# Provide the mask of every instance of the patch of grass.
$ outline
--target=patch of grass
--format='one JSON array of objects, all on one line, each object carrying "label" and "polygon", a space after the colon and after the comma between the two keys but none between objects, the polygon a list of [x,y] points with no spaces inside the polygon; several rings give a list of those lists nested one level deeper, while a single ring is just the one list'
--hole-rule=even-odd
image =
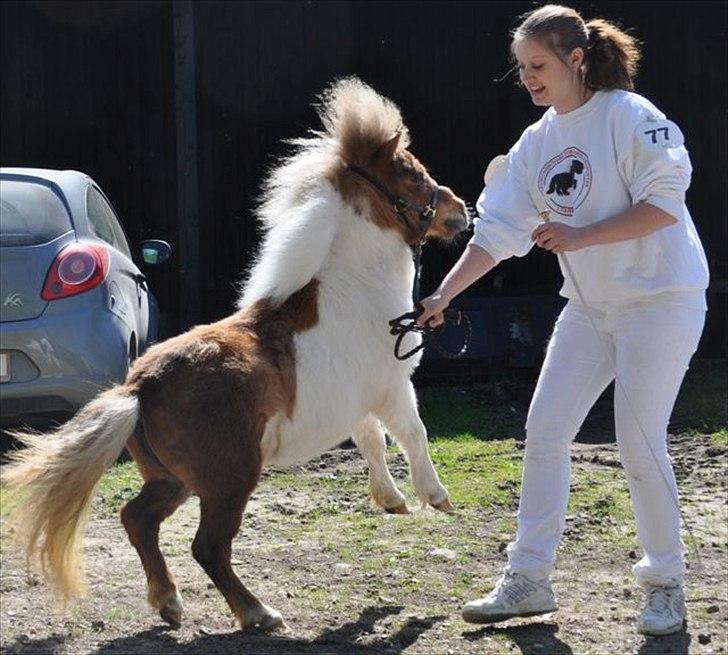
[{"label": "patch of grass", "polygon": [[496,441],[482,441],[470,435],[462,435],[452,439],[437,439],[430,444],[431,456],[442,482],[448,489],[452,502],[458,507],[487,507],[494,504],[505,505],[511,502],[520,481],[522,468],[521,457],[512,439]]},{"label": "patch of grass", "polygon": [[573,522],[571,529],[574,534],[571,541],[591,543],[597,542],[604,547],[626,547],[634,543],[635,537],[633,515],[627,485],[621,470],[585,470],[577,469],[574,474],[567,512]]},{"label": "patch of grass", "polygon": [[142,487],[143,482],[134,461],[118,463],[108,469],[101,478],[94,501],[94,508],[98,515],[104,517],[109,517],[117,515],[123,505],[136,496]]},{"label": "patch of grass", "polygon": [[728,426],[728,403],[725,398],[728,393],[728,363],[725,359],[695,360],[688,370],[674,409],[671,424],[682,429],[694,429],[706,433],[716,432],[725,434]]},{"label": "patch of grass", "polygon": [[465,385],[442,387],[429,387],[418,390],[421,415],[432,438],[456,438],[467,435],[477,436],[482,439],[496,439],[517,437],[523,434],[526,412],[535,383],[534,373],[526,376],[516,375],[505,375],[491,381]]},{"label": "patch of grass", "polygon": [[714,444],[720,446],[728,447],[728,429],[724,428],[716,432],[711,435],[711,439]]},{"label": "patch of grass", "polygon": [[[427,387],[418,390],[421,415],[432,439],[457,438],[468,435],[485,440],[517,438],[523,436],[526,415],[539,371],[532,370],[519,374],[511,373],[499,376],[491,381],[440,387]],[[674,431],[696,430],[706,434],[728,429],[728,404],[725,399],[728,392],[728,361],[724,359],[699,359],[692,362],[681,388],[672,417],[670,429]],[[606,407],[611,419],[604,429],[612,433],[611,408]]]}]

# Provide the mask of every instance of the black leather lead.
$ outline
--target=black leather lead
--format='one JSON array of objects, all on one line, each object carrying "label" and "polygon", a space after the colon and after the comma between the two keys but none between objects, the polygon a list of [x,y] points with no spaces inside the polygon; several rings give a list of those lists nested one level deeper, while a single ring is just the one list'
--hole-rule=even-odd
[{"label": "black leather lead", "polygon": [[[416,320],[424,311],[420,301],[421,254],[425,235],[435,216],[440,190],[438,185],[434,185],[430,203],[424,207],[407,201],[394,194],[376,177],[363,168],[350,164],[349,169],[367,181],[385,196],[408,228],[412,227],[405,213],[408,208],[415,211],[419,214],[420,223],[416,245],[411,249],[415,270],[412,293],[412,298],[414,310],[389,321],[390,333],[397,337],[394,352],[396,359],[404,360],[412,356],[429,344],[445,357],[455,359],[466,353],[470,346],[472,338],[472,328],[468,316],[456,309],[447,309],[443,312],[445,323],[435,327],[417,325]],[[451,353],[440,345],[435,338],[444,328],[446,323],[464,326],[465,334],[463,345],[457,353]],[[420,332],[423,336],[422,343],[404,354],[400,353],[401,342],[409,332]]]}]

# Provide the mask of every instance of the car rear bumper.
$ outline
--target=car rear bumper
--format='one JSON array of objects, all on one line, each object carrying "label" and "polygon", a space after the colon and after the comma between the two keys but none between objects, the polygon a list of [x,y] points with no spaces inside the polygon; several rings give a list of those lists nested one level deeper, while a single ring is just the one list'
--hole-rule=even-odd
[{"label": "car rear bumper", "polygon": [[33,415],[57,412],[74,412],[104,389],[124,379],[128,365],[129,329],[122,320],[110,312],[99,308],[87,308],[81,311],[77,307],[70,311],[47,312],[39,318],[27,321],[5,322],[0,325],[0,350],[10,354],[10,380],[0,384],[0,420],[4,424]]}]

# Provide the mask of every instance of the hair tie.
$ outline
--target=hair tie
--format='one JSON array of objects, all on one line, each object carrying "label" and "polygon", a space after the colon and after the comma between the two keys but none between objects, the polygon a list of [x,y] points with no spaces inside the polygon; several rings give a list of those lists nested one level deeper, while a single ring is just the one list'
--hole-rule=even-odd
[{"label": "hair tie", "polygon": [[598,36],[597,31],[594,27],[588,25],[586,26],[587,38],[586,37],[587,45],[587,51],[592,49],[596,46]]}]

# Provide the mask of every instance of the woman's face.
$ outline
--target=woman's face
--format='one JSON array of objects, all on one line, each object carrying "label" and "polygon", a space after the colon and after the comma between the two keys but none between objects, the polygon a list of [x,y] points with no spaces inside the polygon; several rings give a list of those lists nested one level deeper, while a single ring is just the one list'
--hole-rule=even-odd
[{"label": "woman's face", "polygon": [[576,108],[584,101],[584,89],[579,72],[583,59],[583,49],[575,48],[565,61],[535,39],[524,39],[515,44],[514,51],[518,64],[520,80],[529,93],[534,104],[538,106],[553,106],[557,113],[564,113]]}]

